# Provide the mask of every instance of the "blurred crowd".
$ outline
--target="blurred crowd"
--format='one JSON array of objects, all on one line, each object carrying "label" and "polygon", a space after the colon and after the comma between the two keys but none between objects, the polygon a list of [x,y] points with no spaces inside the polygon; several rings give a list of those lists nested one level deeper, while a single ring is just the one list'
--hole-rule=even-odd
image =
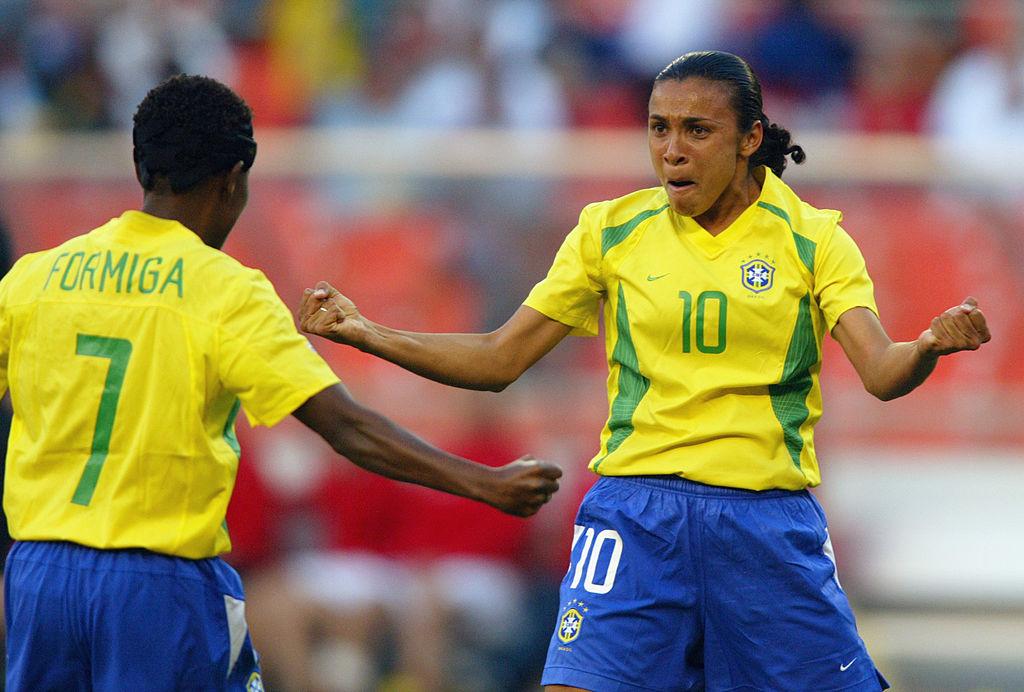
[{"label": "blurred crowd", "polygon": [[356,124],[428,126],[634,127],[643,122],[646,92],[655,73],[682,51],[712,47],[734,51],[748,58],[765,85],[769,114],[789,126],[901,132],[953,131],[964,123],[962,88],[969,84],[979,97],[971,99],[974,126],[995,139],[1024,116],[1024,65],[1020,54],[1019,3],[1015,0],[876,0],[859,4],[829,0],[153,0],[0,0],[0,128],[90,129],[127,126],[137,101],[163,76],[180,71],[212,75],[236,87],[256,109],[257,125]]},{"label": "blurred crowd", "polygon": [[[645,120],[647,93],[656,72],[680,53],[709,47],[746,56],[763,82],[768,116],[793,130],[936,134],[963,169],[1016,162],[1015,134],[1024,122],[1024,57],[1018,0],[445,0],[0,0],[0,132],[129,128],[135,106],[153,85],[176,71],[211,75],[233,86],[254,108],[257,129],[275,126],[360,126],[566,128],[641,128]],[[452,451],[493,465],[539,451],[566,466],[565,491],[535,519],[524,523],[470,502],[386,481],[338,463],[293,421],[262,437],[242,429],[244,456],[228,521],[236,549],[229,558],[243,573],[249,596],[249,619],[272,690],[523,690],[535,687],[556,610],[557,586],[567,558],[574,506],[592,479],[582,466],[595,446],[604,411],[601,344],[591,339],[583,351],[555,350],[523,396],[510,391],[495,399],[416,388],[415,379],[324,346],[325,354],[360,394]],[[326,180],[328,197],[348,214],[339,221],[307,201],[310,191],[277,181],[276,201],[256,190],[244,235],[230,251],[266,270],[288,301],[312,280],[345,275],[345,288],[366,289],[357,298],[368,314],[409,327],[444,331],[494,326],[510,314],[547,264],[582,203],[601,198],[602,192],[521,180],[433,182],[413,211],[376,204],[395,191],[350,180]],[[915,252],[948,268],[962,258],[957,247],[1005,248],[980,264],[992,285],[1020,287],[1000,258],[1023,261],[1017,207],[980,212],[957,231],[971,243],[927,234],[945,220],[926,195],[904,191],[902,203],[854,194],[828,204],[850,208],[881,293],[912,292],[886,223],[914,237]],[[22,243],[32,228],[71,228],[58,214],[101,197],[93,187],[52,204],[51,188],[22,187],[5,201]],[[946,298],[927,284],[911,305],[883,295],[908,325]],[[528,398],[541,392],[565,407],[562,420],[535,420]],[[951,272],[953,285],[977,283],[975,274]],[[434,408],[445,408],[448,427],[431,422]],[[555,369],[584,375],[543,381]],[[920,396],[922,411],[943,406]],[[1019,358],[1017,368],[990,377],[1020,377]],[[359,207],[373,208],[373,217],[356,217]],[[870,422],[873,409],[849,418]],[[343,244],[320,237],[337,230]]]}]

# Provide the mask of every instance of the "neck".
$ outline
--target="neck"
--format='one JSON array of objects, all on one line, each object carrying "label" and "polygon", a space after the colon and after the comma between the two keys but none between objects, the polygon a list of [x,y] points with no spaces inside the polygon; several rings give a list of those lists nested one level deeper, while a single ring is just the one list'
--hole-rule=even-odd
[{"label": "neck", "polygon": [[224,239],[215,238],[211,223],[212,215],[212,207],[203,197],[187,193],[179,195],[157,192],[145,192],[141,211],[156,217],[176,221],[195,233],[208,245],[219,249],[223,243]]},{"label": "neck", "polygon": [[763,183],[763,176],[749,170],[744,170],[742,175],[737,175],[715,203],[703,214],[693,217],[695,221],[711,235],[716,236],[729,227],[759,196]]}]

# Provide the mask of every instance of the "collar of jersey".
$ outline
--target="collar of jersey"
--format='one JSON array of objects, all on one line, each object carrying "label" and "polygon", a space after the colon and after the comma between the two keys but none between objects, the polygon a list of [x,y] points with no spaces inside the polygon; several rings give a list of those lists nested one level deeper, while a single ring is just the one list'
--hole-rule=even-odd
[{"label": "collar of jersey", "polygon": [[201,242],[198,236],[191,230],[176,220],[160,218],[139,210],[127,210],[118,219],[121,232],[150,234],[167,233],[183,233],[193,237]]},{"label": "collar of jersey", "polygon": [[764,180],[759,195],[728,227],[716,235],[710,234],[691,217],[684,217],[669,210],[671,216],[684,237],[695,245],[711,258],[716,257],[733,244],[749,230],[759,211],[758,202],[776,198],[775,189],[779,181],[770,169],[764,168]]}]

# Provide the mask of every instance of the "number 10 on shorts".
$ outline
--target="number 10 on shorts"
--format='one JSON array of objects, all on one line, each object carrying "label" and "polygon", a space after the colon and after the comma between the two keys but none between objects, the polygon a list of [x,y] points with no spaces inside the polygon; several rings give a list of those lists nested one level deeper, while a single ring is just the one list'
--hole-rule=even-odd
[{"label": "number 10 on shorts", "polygon": [[[574,525],[572,553],[576,553],[576,547],[582,535],[584,540],[582,550],[575,563],[570,562],[569,573],[573,574],[570,588],[577,589],[582,579],[584,591],[599,594],[607,594],[613,587],[623,548],[623,542],[617,531],[608,528],[595,533],[595,528],[579,525]],[[598,582],[599,565],[603,566],[603,571]]]}]

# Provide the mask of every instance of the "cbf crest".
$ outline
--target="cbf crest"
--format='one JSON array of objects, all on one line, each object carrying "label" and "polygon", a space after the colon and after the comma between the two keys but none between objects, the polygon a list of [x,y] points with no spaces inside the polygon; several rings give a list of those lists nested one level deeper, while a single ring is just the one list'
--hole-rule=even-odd
[{"label": "cbf crest", "polygon": [[559,639],[566,644],[571,642],[578,638],[584,620],[585,614],[588,610],[583,602],[573,598],[564,608],[559,622],[557,634]]},{"label": "cbf crest", "polygon": [[741,282],[743,287],[755,293],[762,293],[772,288],[774,281],[775,267],[771,258],[759,254],[748,256],[741,265]]}]

